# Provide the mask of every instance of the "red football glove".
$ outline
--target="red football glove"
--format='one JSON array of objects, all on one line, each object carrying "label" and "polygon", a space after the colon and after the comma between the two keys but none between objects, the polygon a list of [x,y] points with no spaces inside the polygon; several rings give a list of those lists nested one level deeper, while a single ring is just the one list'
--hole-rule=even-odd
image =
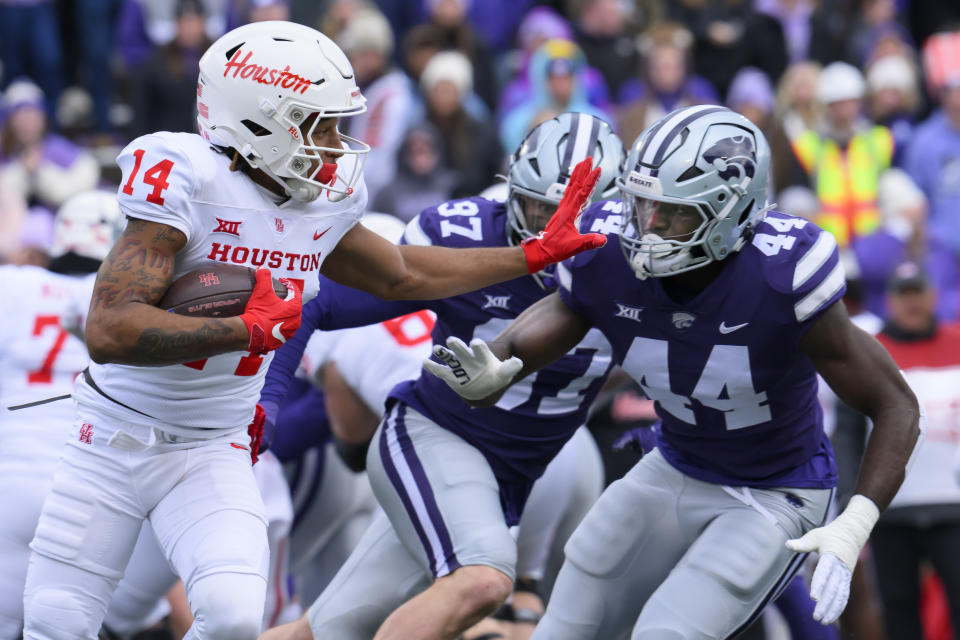
[{"label": "red football glove", "polygon": [[536,236],[525,239],[521,244],[525,254],[529,273],[537,273],[547,266],[564,260],[586,250],[601,247],[606,243],[606,236],[598,233],[580,234],[576,226],[576,219],[587,202],[600,176],[601,171],[599,167],[591,170],[592,158],[588,156],[574,167],[560,204],[543,231]]},{"label": "red football glove", "polygon": [[261,441],[263,433],[266,414],[262,406],[258,403],[256,406],[254,418],[248,428],[248,434],[250,437],[250,448],[252,463],[254,466],[258,460],[258,456],[261,446]]},{"label": "red football glove", "polygon": [[256,270],[256,283],[243,313],[240,317],[246,325],[250,336],[249,351],[261,354],[278,348],[297,331],[301,322],[301,290],[289,279],[279,279],[287,286],[288,292],[286,299],[280,299],[274,291],[270,271],[264,267]]}]

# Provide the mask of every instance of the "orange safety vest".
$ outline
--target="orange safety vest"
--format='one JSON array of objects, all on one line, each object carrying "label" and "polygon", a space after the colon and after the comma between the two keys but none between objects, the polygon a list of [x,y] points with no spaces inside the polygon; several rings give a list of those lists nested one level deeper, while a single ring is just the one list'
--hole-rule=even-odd
[{"label": "orange safety vest", "polygon": [[846,149],[841,149],[836,142],[811,130],[805,132],[793,140],[791,147],[813,183],[820,203],[820,210],[815,220],[818,225],[832,233],[841,247],[847,246],[853,238],[870,234],[880,226],[880,216],[877,204],[877,187],[880,174],[890,166],[894,149],[893,135],[885,126],[873,126],[868,130],[855,134]]}]

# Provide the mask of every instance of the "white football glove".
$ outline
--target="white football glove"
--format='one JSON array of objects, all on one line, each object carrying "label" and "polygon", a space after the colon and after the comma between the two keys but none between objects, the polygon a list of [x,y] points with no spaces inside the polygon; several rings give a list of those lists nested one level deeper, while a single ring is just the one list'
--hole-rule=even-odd
[{"label": "white football glove", "polygon": [[509,385],[523,366],[522,361],[515,356],[501,362],[490,350],[488,346],[482,339],[474,338],[469,347],[459,338],[452,336],[447,338],[447,346],[437,345],[433,346],[433,354],[445,364],[440,364],[428,358],[424,362],[424,369],[445,381],[457,394],[468,400],[479,400],[494,394]]},{"label": "white football glove", "polygon": [[838,619],[847,604],[852,574],[861,550],[879,516],[879,510],[870,498],[857,494],[852,497],[843,513],[827,525],[813,529],[800,538],[788,540],[785,545],[793,551],[802,552],[816,551],[820,554],[812,579],[810,595],[817,602],[813,615],[814,619],[825,625],[830,625]]}]

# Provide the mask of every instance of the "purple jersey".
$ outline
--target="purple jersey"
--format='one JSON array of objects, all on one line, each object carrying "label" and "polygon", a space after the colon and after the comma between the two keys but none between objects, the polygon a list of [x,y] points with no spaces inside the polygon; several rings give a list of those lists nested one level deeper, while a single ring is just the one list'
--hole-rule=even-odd
[{"label": "purple jersey", "polygon": [[[817,401],[817,374],[809,358],[798,352],[799,342],[818,315],[842,297],[846,285],[834,238],[810,222],[772,211],[758,225],[751,242],[727,261],[714,282],[687,302],[679,303],[667,295],[659,278],[638,279],[625,260],[615,234],[602,249],[581,254],[560,266],[557,273],[562,300],[602,331],[613,345],[614,357],[653,400],[662,423],[658,444],[667,460],[686,474],[704,481],[737,486],[827,488],[836,485],[836,469],[830,444],[823,431],[821,410]],[[621,204],[615,200],[594,205],[582,215],[582,232],[619,225]]]},{"label": "purple jersey", "polygon": [[[441,380],[429,374],[396,385],[390,398],[404,402],[477,447],[486,457],[500,484],[505,514],[510,525],[516,523],[532,483],[587,417],[587,412],[612,367],[612,349],[599,329],[592,329],[578,346],[556,362],[514,385],[494,407],[472,410]],[[301,328],[276,354],[269,370],[260,401],[272,413],[282,401],[311,334],[317,329],[330,330],[375,323],[428,307],[438,315],[431,338],[435,344],[443,344],[451,334],[468,342],[475,336],[491,341],[526,307],[548,294],[532,277],[523,277],[451,298],[426,301],[384,301],[369,294],[320,278],[318,296],[304,305]],[[503,204],[481,198],[449,201],[422,212],[407,225],[404,243],[456,247],[494,247],[506,245],[506,212]]]},{"label": "purple jersey", "polygon": [[[578,346],[549,366],[513,385],[494,407],[472,409],[439,378],[425,373],[419,379],[402,383],[393,389],[390,396],[402,401],[477,447],[485,455],[501,485],[508,519],[518,515],[530,486],[577,428],[585,422],[587,412],[612,366],[611,345],[599,330],[592,329]],[[501,333],[525,308],[548,294],[531,276],[517,279],[428,304],[439,315],[432,335],[434,344],[445,344],[447,336],[456,336],[468,343],[474,337],[491,340]],[[448,202],[424,211],[408,225],[404,238],[405,243],[454,247],[485,247],[504,246],[506,242],[506,212],[503,204],[482,198],[471,198]]]}]

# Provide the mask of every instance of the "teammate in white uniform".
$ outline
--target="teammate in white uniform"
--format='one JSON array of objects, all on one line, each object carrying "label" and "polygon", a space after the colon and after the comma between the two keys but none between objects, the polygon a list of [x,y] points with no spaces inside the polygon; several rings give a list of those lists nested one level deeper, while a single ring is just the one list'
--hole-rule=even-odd
[{"label": "teammate in white uniform", "polygon": [[[4,292],[0,305],[5,330],[0,345],[0,368],[4,372],[0,384],[0,473],[9,488],[0,497],[0,548],[0,640],[20,638],[23,614],[22,599],[30,542],[64,442],[68,438],[75,410],[68,398],[76,376],[89,361],[84,344],[67,329],[79,330],[87,311],[96,268],[106,255],[115,236],[114,225],[121,219],[114,195],[108,192],[86,192],[67,201],[58,212],[50,270],[29,266],[0,266],[0,287]],[[7,407],[41,403],[11,411]],[[61,400],[43,402],[60,396]]]},{"label": "teammate in white uniform", "polygon": [[[520,276],[604,243],[605,237],[579,234],[572,222],[596,176],[584,172],[577,193],[585,192],[543,234],[518,247],[455,252],[435,247],[397,247],[356,225],[367,201],[361,175],[365,144],[339,136],[338,118],[362,112],[365,106],[345,55],[326,37],[307,27],[284,22],[260,22],[241,27],[220,38],[201,58],[198,91],[198,135],[161,132],[136,139],[117,158],[124,176],[118,197],[128,225],[104,262],[95,285],[86,332],[89,355],[96,363],[74,386],[77,416],[34,537],[24,597],[26,639],[94,639],[111,595],[127,563],[142,522],[148,517],[167,559],[182,578],[195,621],[186,638],[243,640],[256,637],[261,625],[268,564],[266,522],[249,461],[261,439],[254,405],[271,355],[299,326],[301,287],[293,285],[286,301],[274,295],[269,273],[299,282],[306,298],[316,292],[316,272],[385,298],[439,298]],[[213,261],[262,267],[244,315],[227,318],[194,318],[168,313],[155,306],[174,279]]]}]

